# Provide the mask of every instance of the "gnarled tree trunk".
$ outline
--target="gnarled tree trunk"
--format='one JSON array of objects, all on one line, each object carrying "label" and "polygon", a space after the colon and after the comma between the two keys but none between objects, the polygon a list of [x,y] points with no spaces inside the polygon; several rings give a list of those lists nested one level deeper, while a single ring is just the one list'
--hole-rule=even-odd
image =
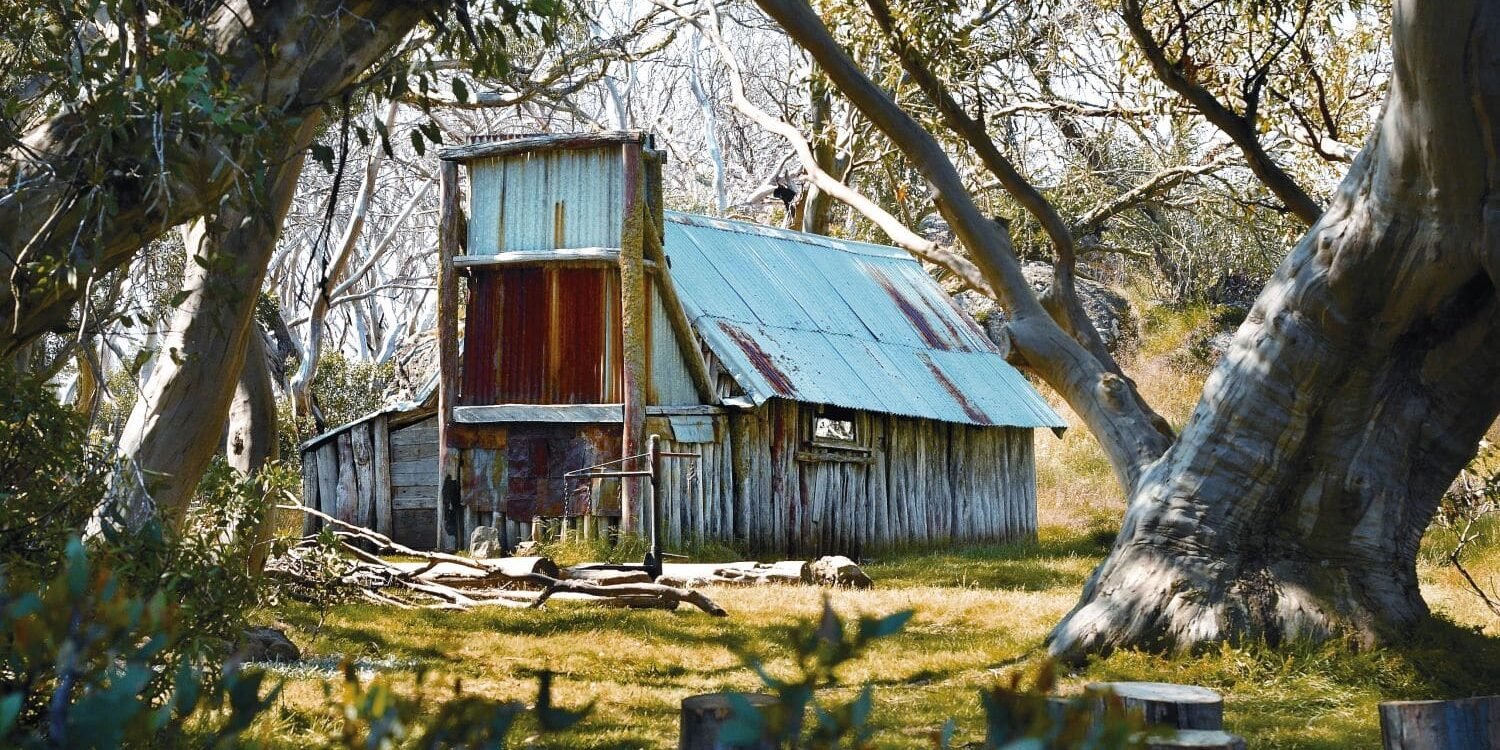
[{"label": "gnarled tree trunk", "polygon": [[1089,581],[1080,603],[1050,636],[1053,653],[1073,657],[1121,646],[1186,647],[1219,640],[1321,638],[1342,630],[1375,642],[1427,615],[1414,568],[1418,545],[1445,488],[1474,452],[1479,438],[1500,410],[1500,311],[1495,284],[1500,208],[1493,197],[1500,183],[1500,2],[1395,2],[1395,73],[1382,121],[1330,206],[1271,280],[1205,388],[1203,398],[1179,441],[1140,477],[1113,552]]},{"label": "gnarled tree trunk", "polygon": [[[1395,72],[1382,122],[1331,205],[1271,281],[1205,388],[1202,400],[1182,435],[1170,442],[1126,384],[1093,355],[1088,339],[1064,334],[1021,281],[1009,239],[982,216],[934,140],[849,60],[804,0],[756,0],[813,57],[852,102],[899,147],[938,192],[940,209],[1011,316],[1014,343],[1041,377],[1064,396],[1100,442],[1131,502],[1113,552],[1090,579],[1081,601],[1049,638],[1053,653],[1070,659],[1119,647],[1189,648],[1202,643],[1262,638],[1272,642],[1350,632],[1375,642],[1426,615],[1414,570],[1418,545],[1445,488],[1475,451],[1478,439],[1500,410],[1500,307],[1495,288],[1500,210],[1489,198],[1500,182],[1500,33],[1500,2],[1397,0],[1394,11]],[[979,149],[985,140],[942,97],[935,80],[921,81],[956,129]],[[920,60],[897,44],[904,65],[921,80]]]}]

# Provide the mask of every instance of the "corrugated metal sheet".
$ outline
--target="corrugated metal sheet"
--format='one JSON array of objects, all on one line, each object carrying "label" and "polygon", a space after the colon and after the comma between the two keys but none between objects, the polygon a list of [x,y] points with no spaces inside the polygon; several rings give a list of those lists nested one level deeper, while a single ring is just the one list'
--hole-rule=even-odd
[{"label": "corrugated metal sheet", "polygon": [[461,364],[461,404],[471,406],[506,403],[529,404],[567,404],[612,403],[618,401],[619,368],[618,271],[607,267],[554,268],[532,266],[477,270],[472,274]]},{"label": "corrugated metal sheet", "polygon": [[648,279],[649,332],[649,364],[648,389],[649,403],[653,405],[689,405],[699,403],[699,397],[678,343],[676,335],[653,279]]},{"label": "corrugated metal sheet", "polygon": [[622,160],[618,146],[591,149],[535,152],[477,161],[470,165],[469,255],[491,255],[507,251],[530,251],[566,248],[619,248],[623,206]]},{"label": "corrugated metal sheet", "polygon": [[757,405],[774,397],[967,424],[1024,427],[1062,427],[1067,426],[1017,370],[1006,362],[974,322],[964,315],[916,261],[899,249],[668,211],[665,246],[679,293],[695,328]]}]

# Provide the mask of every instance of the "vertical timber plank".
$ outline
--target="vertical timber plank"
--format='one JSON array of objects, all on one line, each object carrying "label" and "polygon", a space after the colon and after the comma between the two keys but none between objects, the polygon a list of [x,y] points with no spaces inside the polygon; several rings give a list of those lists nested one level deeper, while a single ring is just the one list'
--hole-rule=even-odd
[{"label": "vertical timber plank", "polygon": [[393,521],[393,499],[391,481],[391,462],[392,458],[389,443],[389,424],[385,415],[380,415],[371,422],[374,458],[374,480],[375,530],[390,537],[394,532]]},{"label": "vertical timber plank", "polygon": [[[304,506],[314,509],[319,509],[319,484],[317,454],[317,448],[302,453],[302,502]],[[317,529],[317,519],[313,515],[304,513],[303,518],[302,532],[304,536],[315,533]]]},{"label": "vertical timber plank", "polygon": [[355,523],[366,528],[373,528],[374,502],[374,475],[373,470],[374,454],[371,421],[353,428],[351,435],[357,492],[354,513]]}]

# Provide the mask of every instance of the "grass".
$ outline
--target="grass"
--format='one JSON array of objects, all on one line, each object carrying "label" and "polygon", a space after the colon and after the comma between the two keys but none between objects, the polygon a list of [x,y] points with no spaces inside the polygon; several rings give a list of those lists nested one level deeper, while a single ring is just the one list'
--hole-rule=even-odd
[{"label": "grass", "polygon": [[[788,670],[786,634],[793,624],[817,616],[825,592],[811,588],[773,587],[752,589],[712,588],[706,592],[732,614],[719,620],[688,609],[677,612],[602,610],[561,602],[543,611],[497,609],[466,612],[396,611],[352,603],[321,610],[290,604],[273,613],[302,647],[324,661],[282,673],[287,682],[277,715],[256,730],[274,746],[307,746],[338,730],[337,718],[322,713],[324,683],[338,656],[352,657],[365,674],[386,674],[401,683],[422,670],[461,680],[465,690],[493,697],[529,697],[539,669],[557,672],[556,696],[566,707],[596,702],[582,729],[548,740],[559,746],[586,748],[673,747],[679,701],[692,693],[756,688],[756,680],[737,655],[746,650],[768,658],[771,671]],[[1046,632],[1072,606],[1085,579],[1106,552],[1124,507],[1107,464],[1085,431],[1076,427],[1060,439],[1039,434],[1037,450],[1042,530],[1032,543],[892,553],[868,563],[876,590],[829,592],[833,606],[842,613],[882,614],[915,608],[912,623],[840,674],[845,685],[875,684],[880,746],[931,747],[930,732],[954,717],[958,744],[981,741],[982,719],[976,691],[1039,658]],[[1068,690],[1094,680],[1124,679],[1195,683],[1218,689],[1226,696],[1226,724],[1257,748],[1339,748],[1379,746],[1376,706],[1381,700],[1464,696],[1500,691],[1500,623],[1443,562],[1444,533],[1436,530],[1425,543],[1419,563],[1423,592],[1437,616],[1402,646],[1363,652],[1339,643],[1314,646],[1223,648],[1185,659],[1127,652],[1096,661],[1064,681]],[[1208,313],[1191,311],[1177,317],[1157,312],[1131,371],[1147,397],[1171,423],[1181,425],[1190,412],[1203,376],[1178,372],[1169,360]],[[1485,543],[1467,553],[1470,568],[1482,581],[1500,581],[1500,529],[1491,527]],[[565,563],[599,557],[605,550],[576,545],[545,550]],[[733,550],[707,546],[689,551],[704,559],[725,559]]]}]

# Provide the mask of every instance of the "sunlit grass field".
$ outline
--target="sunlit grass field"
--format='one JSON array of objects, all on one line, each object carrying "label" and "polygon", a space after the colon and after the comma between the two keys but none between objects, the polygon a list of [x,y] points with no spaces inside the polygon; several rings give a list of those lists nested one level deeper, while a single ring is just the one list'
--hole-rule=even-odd
[{"label": "sunlit grass field", "polygon": [[[305,652],[323,661],[282,671],[286,684],[278,710],[255,729],[258,737],[278,746],[307,746],[336,731],[338,718],[321,713],[324,687],[340,658],[349,658],[365,673],[410,688],[418,672],[426,672],[429,688],[460,680],[464,690],[492,697],[529,698],[540,670],[554,671],[556,698],[566,706],[595,705],[580,729],[536,740],[548,746],[591,748],[674,747],[680,699],[698,692],[756,689],[758,680],[742,661],[743,652],[767,658],[772,672],[789,669],[786,633],[793,624],[816,617],[826,595],[839,613],[885,614],[909,608],[917,612],[905,631],[878,644],[868,656],[841,672],[843,698],[868,681],[876,686],[877,745],[884,747],[932,747],[932,734],[950,717],[957,721],[956,745],[982,741],[983,722],[977,692],[1014,669],[1030,669],[1042,656],[1046,632],[1072,606],[1086,577],[1105,554],[1124,507],[1107,463],[1085,430],[1076,427],[1061,438],[1037,434],[1041,528],[1037,541],[1010,545],[893,553],[867,561],[875,590],[834,592],[802,587],[710,588],[705,591],[732,614],[717,620],[687,607],[676,612],[607,610],[560,602],[540,611],[495,609],[468,612],[396,611],[358,603],[321,610],[290,604],[266,616],[286,627]],[[1432,533],[1420,560],[1423,591],[1438,617],[1399,647],[1360,653],[1341,643],[1313,647],[1217,649],[1198,656],[1170,658],[1122,652],[1064,677],[1065,691],[1102,679],[1158,680],[1206,685],[1226,695],[1226,727],[1247,737],[1252,748],[1365,748],[1379,745],[1378,701],[1500,693],[1500,623],[1443,560],[1447,534]],[[1203,378],[1172,364],[1168,355],[1204,316],[1195,312],[1153,323],[1131,370],[1147,397],[1174,425],[1184,422]],[[1467,558],[1478,579],[1500,586],[1500,543],[1493,528]],[[700,558],[724,558],[731,551],[712,547],[692,550]],[[559,549],[560,558],[588,556],[589,550]]]}]

